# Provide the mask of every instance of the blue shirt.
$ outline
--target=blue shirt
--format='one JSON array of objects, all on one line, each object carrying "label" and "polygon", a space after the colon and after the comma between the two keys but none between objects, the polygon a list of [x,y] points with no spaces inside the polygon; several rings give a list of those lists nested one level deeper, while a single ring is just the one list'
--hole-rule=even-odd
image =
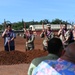
[{"label": "blue shirt", "polygon": [[[9,31],[7,31],[4,37],[4,46],[7,46],[8,44],[8,40],[11,40],[12,38],[16,38],[16,33],[15,35],[14,31],[10,30],[12,31],[7,32]],[[13,39],[10,43],[10,46],[14,46],[14,40]]]},{"label": "blue shirt", "polygon": [[57,56],[53,54],[47,54],[49,55],[45,56],[33,59],[29,67],[28,71],[28,75],[32,75],[33,70],[43,61],[46,60],[54,60],[58,59],[58,56]]}]

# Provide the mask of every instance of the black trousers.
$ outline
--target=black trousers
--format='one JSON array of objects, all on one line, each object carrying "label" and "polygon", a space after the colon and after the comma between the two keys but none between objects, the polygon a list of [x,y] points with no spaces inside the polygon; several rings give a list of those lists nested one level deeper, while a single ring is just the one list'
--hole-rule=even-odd
[{"label": "black trousers", "polygon": [[[4,46],[5,49],[5,51],[14,51],[15,50],[15,46],[10,46],[10,48],[8,46]],[[10,49],[10,50],[9,50]]]}]

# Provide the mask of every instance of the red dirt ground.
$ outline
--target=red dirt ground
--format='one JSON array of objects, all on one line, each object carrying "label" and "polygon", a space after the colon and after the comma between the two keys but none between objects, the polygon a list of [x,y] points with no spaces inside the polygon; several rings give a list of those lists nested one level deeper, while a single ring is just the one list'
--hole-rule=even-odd
[{"label": "red dirt ground", "polygon": [[17,37],[15,40],[15,47],[16,45],[15,51],[7,52],[4,51],[4,49],[3,45],[4,41],[3,38],[0,37],[0,75],[27,75],[28,68],[30,63],[34,58],[47,55],[48,54],[47,51],[43,51],[42,48],[42,40],[44,40],[39,37],[36,37],[35,40],[35,50],[27,51],[25,49],[25,39],[24,39],[21,37]]},{"label": "red dirt ground", "polygon": [[[30,51],[26,51],[25,48],[25,39],[24,39],[21,37],[17,37],[15,40],[15,47],[16,45],[15,51],[7,52],[4,51],[4,49],[3,45],[4,41],[3,38],[0,37],[0,75],[27,75],[27,73],[29,65],[34,58],[44,56],[48,54],[46,50],[45,52],[42,48],[42,43],[43,39],[41,39],[38,35],[35,39],[35,49]],[[38,33],[39,35],[39,32]]]},{"label": "red dirt ground", "polygon": [[[37,36],[35,39],[35,49],[30,51],[26,51],[25,48],[25,39],[24,39],[21,37],[17,37],[15,40],[15,47],[16,45],[15,51],[7,52],[4,51],[3,42],[4,44],[3,39],[4,38],[0,38],[0,65],[6,65],[17,64],[26,63],[30,63],[34,58],[47,55],[47,51],[43,51],[42,48],[42,42],[43,38],[42,40],[41,38]],[[9,61],[9,59],[10,59],[10,60]]]}]

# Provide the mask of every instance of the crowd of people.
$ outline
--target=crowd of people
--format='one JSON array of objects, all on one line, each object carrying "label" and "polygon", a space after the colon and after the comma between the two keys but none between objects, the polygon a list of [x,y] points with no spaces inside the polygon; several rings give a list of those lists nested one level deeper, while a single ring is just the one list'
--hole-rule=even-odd
[{"label": "crowd of people", "polygon": [[[71,29],[67,29],[67,25],[66,24],[64,25],[60,25],[60,31],[59,29],[58,33],[56,37],[53,31],[52,31],[50,23],[49,25],[48,23],[45,30],[44,26],[40,35],[40,38],[44,38],[42,45],[43,45],[43,50],[46,50],[44,51],[48,50],[47,47],[48,49],[48,44],[47,44],[49,40],[55,37],[60,38],[61,42],[62,41],[64,48],[70,44],[70,43],[74,42],[75,38],[75,24],[74,27]],[[32,30],[33,29],[26,30],[25,28],[24,31],[24,38],[27,39],[26,46],[26,51],[27,50],[33,50],[35,47],[34,43],[35,39],[35,36]],[[28,46],[30,49],[27,48]]]},{"label": "crowd of people", "polygon": [[49,41],[48,42],[48,54],[49,55],[38,58],[33,59],[31,63],[28,71],[28,75],[32,75],[33,70],[44,60],[55,60],[59,58],[61,54],[61,52],[63,49],[63,45],[60,39],[58,38],[53,38]]},{"label": "crowd of people", "polygon": [[[75,24],[73,28],[73,29],[68,30],[67,27],[67,25],[60,25],[60,30],[58,32],[57,37],[60,38],[65,48],[68,44],[69,44],[73,42],[74,42],[75,38]],[[15,46],[14,39],[16,38],[16,34],[15,33],[12,29],[11,24],[8,24],[7,27],[6,27],[4,32],[3,32],[2,36],[4,39],[4,47],[6,51],[10,51],[8,50],[12,51],[10,50],[15,50]],[[42,45],[43,45],[43,50],[48,50],[47,47],[48,49],[48,44],[47,44],[49,40],[55,37],[56,37],[54,33],[51,29],[51,25],[49,24],[48,23],[46,29],[43,27],[42,31],[40,35],[40,38],[44,38]],[[35,39],[35,36],[33,31],[31,31],[33,30],[29,28],[29,29],[24,28],[24,36],[23,36],[26,40],[25,48],[27,48],[24,50],[33,50],[35,47],[34,43]],[[44,27],[44,24],[43,25]]]},{"label": "crowd of people", "polygon": [[[75,43],[72,43],[68,45],[64,50],[65,50],[64,54],[60,56],[57,60],[49,60],[51,59],[47,60],[46,59],[43,61],[33,70],[31,75],[75,75]],[[62,49],[61,53],[63,51]]]},{"label": "crowd of people", "polygon": [[[56,37],[54,33],[51,29],[50,23],[49,25],[48,23],[46,29],[44,28],[44,24],[43,26],[42,33],[41,31],[40,38],[44,38],[42,45],[43,45],[43,50],[48,51],[49,54],[46,56],[38,58],[33,59],[29,67],[28,71],[28,75],[75,75],[75,41],[74,43],[75,39],[75,24],[73,28],[73,29],[68,30],[67,27],[66,23],[65,25],[60,25],[60,31],[59,29],[58,33]],[[14,39],[16,38],[16,34],[15,33],[12,29],[11,24],[8,24],[5,30],[2,34],[2,36],[4,39],[4,47],[5,51],[11,51],[15,50],[15,43]],[[35,36],[32,30],[33,29],[28,29],[28,31],[25,27],[24,30],[24,36],[22,36],[26,39],[26,43],[25,46],[26,50],[34,50],[35,46],[34,42],[36,37]]]},{"label": "crowd of people", "polygon": [[75,25],[74,24],[74,28],[70,30],[67,29],[67,25],[62,25],[60,26],[60,30],[59,30],[56,38],[55,36],[51,29],[51,27],[48,23],[46,30],[43,28],[42,33],[40,35],[41,38],[44,38],[43,43],[43,49],[48,51],[49,54],[46,56],[33,59],[29,67],[28,71],[28,75],[75,75],[75,58],[74,60],[75,56],[75,41],[74,43],[75,37],[74,39],[75,35],[75,31],[74,33],[75,29]]}]

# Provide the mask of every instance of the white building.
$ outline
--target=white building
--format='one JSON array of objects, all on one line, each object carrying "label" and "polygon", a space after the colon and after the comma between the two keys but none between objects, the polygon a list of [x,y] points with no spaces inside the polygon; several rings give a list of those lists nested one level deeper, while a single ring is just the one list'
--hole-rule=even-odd
[{"label": "white building", "polygon": [[[41,25],[30,25],[29,28],[30,28],[34,31],[35,30],[42,30],[43,28],[43,26]],[[60,28],[60,24],[51,24],[51,29],[54,30],[59,30]],[[67,29],[72,29],[73,26],[71,25],[67,25]],[[44,27],[45,29],[47,25],[45,23]]]}]

